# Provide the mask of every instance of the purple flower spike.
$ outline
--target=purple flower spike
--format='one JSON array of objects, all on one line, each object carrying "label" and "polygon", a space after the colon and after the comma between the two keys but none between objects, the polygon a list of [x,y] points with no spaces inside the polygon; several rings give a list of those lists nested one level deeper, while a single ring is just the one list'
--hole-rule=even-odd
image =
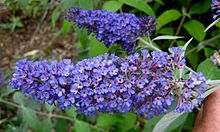
[{"label": "purple flower spike", "polygon": [[[50,104],[58,104],[59,108],[63,109],[72,107],[76,107],[78,113],[82,113],[88,115],[95,115],[99,112],[114,113],[123,113],[132,112],[143,115],[148,119],[152,118],[153,116],[166,113],[172,106],[175,96],[179,97],[177,106],[175,110],[176,112],[191,111],[199,105],[204,98],[203,97],[204,90],[206,85],[204,76],[200,73],[195,74],[190,72],[189,79],[184,80],[183,78],[174,81],[174,71],[178,68],[182,68],[178,66],[182,62],[185,66],[185,59],[179,55],[182,51],[176,48],[174,54],[170,55],[168,53],[155,51],[150,53],[144,49],[140,54],[131,55],[124,58],[120,58],[114,55],[106,54],[98,56],[97,57],[83,60],[74,65],[68,59],[60,62],[54,61],[50,63],[46,61],[40,61],[34,62],[26,60],[21,60],[17,63],[13,77],[9,80],[9,84],[14,88],[28,94],[42,102],[47,102]],[[196,99],[197,103],[192,103],[192,99]]]},{"label": "purple flower spike", "polygon": [[89,34],[92,33],[96,34],[97,41],[104,42],[107,48],[108,47],[113,44],[115,43],[122,44],[126,51],[133,52],[136,48],[138,42],[137,38],[146,35],[151,36],[152,34],[155,30],[157,23],[155,23],[154,18],[150,17],[151,16],[141,18],[137,18],[134,14],[126,13],[117,13],[101,10],[82,10],[76,7],[71,7],[68,11],[66,15],[66,18],[68,21],[77,23],[78,27],[88,29]]}]

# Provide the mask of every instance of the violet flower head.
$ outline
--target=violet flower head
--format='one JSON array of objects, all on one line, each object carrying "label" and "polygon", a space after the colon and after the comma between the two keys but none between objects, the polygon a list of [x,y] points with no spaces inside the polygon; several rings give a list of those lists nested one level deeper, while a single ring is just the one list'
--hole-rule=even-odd
[{"label": "violet flower head", "polygon": [[[95,57],[96,58],[85,59],[73,65],[70,60],[64,60],[60,62],[54,61],[53,62],[41,61],[34,62],[26,60],[20,60],[15,68],[15,72],[9,82],[10,85],[14,88],[28,94],[44,103],[47,102],[50,104],[57,104],[59,108],[63,109],[72,107],[76,107],[78,113],[82,113],[88,115],[95,115],[99,112],[103,112],[111,114],[132,112],[143,115],[148,119],[150,119],[154,116],[166,113],[171,107],[174,101],[175,96],[179,97],[178,105],[174,111],[179,112],[184,111],[188,112],[197,107],[203,99],[204,87],[206,86],[205,79],[201,73],[194,74],[190,73],[189,75],[189,79],[174,80],[174,70],[177,68],[180,61],[184,63],[184,58],[178,58],[178,55],[181,50],[176,50],[177,52],[170,55],[166,52],[162,52],[154,51],[150,53],[146,50],[142,50],[141,53],[137,53],[124,58],[120,58],[112,54],[106,54]],[[191,101],[196,98],[196,103]]]},{"label": "violet flower head", "polygon": [[68,21],[77,23],[78,27],[87,29],[89,34],[94,33],[95,34],[98,41],[103,42],[108,47],[113,44],[115,43],[122,44],[122,45],[127,51],[132,52],[134,51],[138,43],[138,42],[137,38],[146,35],[151,36],[154,31],[156,27],[157,23],[155,23],[154,18],[150,16],[146,17],[138,18],[133,14],[127,13],[117,13],[101,10],[82,10],[76,7],[71,7],[68,11],[66,15],[66,18]]},{"label": "violet flower head", "polygon": [[215,20],[219,18],[220,16],[220,1],[218,0],[212,0],[211,8],[213,12],[213,19]]}]

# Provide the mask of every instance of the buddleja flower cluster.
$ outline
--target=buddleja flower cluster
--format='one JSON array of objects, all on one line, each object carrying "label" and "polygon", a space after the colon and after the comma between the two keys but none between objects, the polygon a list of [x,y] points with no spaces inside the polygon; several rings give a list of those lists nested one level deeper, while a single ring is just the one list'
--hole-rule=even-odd
[{"label": "buddleja flower cluster", "polygon": [[212,0],[212,3],[211,8],[214,13],[213,16],[214,21],[215,20],[219,18],[220,16],[220,1],[218,0]]},{"label": "buddleja flower cluster", "polygon": [[77,23],[80,28],[82,27],[88,29],[89,34],[91,33],[95,33],[98,41],[103,41],[106,46],[107,47],[111,46],[110,45],[115,43],[122,44],[126,51],[133,52],[138,42],[137,38],[146,35],[150,36],[155,29],[156,25],[153,18],[149,16],[147,17],[137,18],[134,14],[126,13],[118,13],[110,12],[102,10],[82,10],[78,8],[74,7],[71,7],[65,16],[68,21]]},{"label": "buddleja flower cluster", "polygon": [[[106,54],[98,56],[94,58],[86,59],[79,62],[75,65],[72,64],[70,60],[66,59],[60,62],[56,61],[49,62],[47,61],[36,61],[36,62],[25,60],[18,61],[15,68],[15,72],[9,82],[14,88],[28,94],[44,103],[47,102],[50,104],[57,104],[59,108],[63,109],[65,108],[76,107],[78,113],[82,113],[88,115],[95,115],[99,112],[106,112],[111,114],[116,113],[122,113],[133,112],[137,114],[145,115],[147,119],[151,119],[155,115],[165,114],[172,105],[174,101],[174,96],[179,97],[177,106],[175,111],[180,112],[184,111],[188,112],[197,106],[203,99],[202,94],[204,93],[205,83],[205,77],[200,73],[190,73],[188,79],[176,78],[174,75],[174,70],[185,68],[185,60],[182,56],[182,50],[177,48],[173,48],[174,54],[170,55],[166,52],[160,52],[154,51],[150,53],[146,50],[142,50],[141,53],[137,53],[124,58],[120,58],[112,54]],[[191,101],[195,99],[196,103]]]}]

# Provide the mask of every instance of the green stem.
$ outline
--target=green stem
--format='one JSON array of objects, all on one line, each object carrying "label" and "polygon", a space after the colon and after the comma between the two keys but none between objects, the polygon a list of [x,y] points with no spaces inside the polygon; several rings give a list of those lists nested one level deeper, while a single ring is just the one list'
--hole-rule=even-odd
[{"label": "green stem", "polygon": [[192,69],[190,67],[186,66],[185,68],[189,71],[195,74],[197,74],[197,72],[196,72]]},{"label": "green stem", "polygon": [[199,43],[201,44],[197,44],[199,45],[193,48],[187,52],[186,53],[185,55],[187,55],[192,52],[193,52],[198,49],[200,48],[204,48],[207,44],[208,45],[213,41],[219,38],[220,38],[220,34],[212,38],[202,42]]},{"label": "green stem", "polygon": [[[191,1],[193,0],[188,0],[186,6],[186,10],[187,11],[183,12],[183,15],[179,24],[177,30],[175,34],[175,36],[178,36],[182,27],[183,24],[186,18],[187,14],[190,10]],[[170,45],[170,47],[172,47],[176,41],[177,40],[173,40]]]},{"label": "green stem", "polygon": [[[175,36],[178,36],[180,32],[182,26],[186,18],[186,15],[183,14],[183,17],[182,17],[179,25],[178,26],[177,30],[175,34]],[[176,41],[175,39],[171,42],[170,47],[172,47]]]}]

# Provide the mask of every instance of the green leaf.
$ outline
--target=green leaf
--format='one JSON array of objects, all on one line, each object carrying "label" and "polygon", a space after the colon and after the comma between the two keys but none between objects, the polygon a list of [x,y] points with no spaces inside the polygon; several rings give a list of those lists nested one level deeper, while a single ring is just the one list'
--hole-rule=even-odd
[{"label": "green leaf", "polygon": [[220,89],[219,85],[218,85],[214,87],[210,89],[209,89],[205,92],[203,96],[205,97],[203,98],[205,98],[212,93],[219,89]]},{"label": "green leaf", "polygon": [[98,3],[102,0],[93,0],[93,6],[96,7],[100,4]]},{"label": "green leaf", "polygon": [[166,132],[166,131],[170,126],[170,125],[183,115],[184,115],[184,112],[178,113],[174,112],[170,112],[168,113],[161,118],[161,120],[159,120],[159,121],[155,126],[152,132]]},{"label": "green leaf", "polygon": [[69,109],[64,110],[66,111],[64,112],[69,116],[73,117],[74,119],[77,115],[76,110],[77,109],[73,107]]},{"label": "green leaf", "polygon": [[113,0],[109,1],[106,1],[103,6],[103,9],[106,10],[115,12],[120,9],[123,4],[121,1],[118,1]]},{"label": "green leaf", "polygon": [[32,110],[32,109],[24,107],[22,110],[23,115],[23,119],[33,128],[37,131],[40,131],[38,127],[39,125],[39,121],[36,115],[35,111]]},{"label": "green leaf", "polygon": [[99,43],[95,37],[92,37],[90,41],[90,53],[91,57],[94,57],[99,55],[102,54],[106,53],[108,50],[104,44],[105,43],[100,42]]},{"label": "green leaf", "polygon": [[208,58],[213,55],[214,51],[212,48],[207,48],[209,47],[205,48],[204,49],[204,53],[206,57],[207,58]]},{"label": "green leaf", "polygon": [[154,16],[155,16],[155,14],[151,7],[148,5],[146,1],[140,0],[122,0],[124,4],[128,5],[137,9],[144,12],[149,15]]},{"label": "green leaf", "polygon": [[220,79],[220,69],[216,66],[214,65],[210,59],[206,59],[206,60],[199,64],[197,71],[198,72],[202,72],[208,81],[209,80],[216,80]]},{"label": "green leaf", "polygon": [[190,52],[192,53],[189,53],[186,57],[189,61],[192,66],[193,69],[196,69],[197,66],[199,61],[199,57],[198,53],[194,52]]},{"label": "green leaf", "polygon": [[28,6],[29,2],[29,0],[21,0],[21,6],[22,4],[23,8],[26,8]]},{"label": "green leaf", "polygon": [[177,42],[176,40],[177,46],[183,47],[186,43],[186,41],[181,40],[178,40]]},{"label": "green leaf", "polygon": [[182,15],[179,11],[172,9],[170,10],[168,10],[163,13],[158,17],[157,22],[158,20],[157,30],[158,30],[165,25],[173,21],[175,21],[181,17]]},{"label": "green leaf", "polygon": [[2,88],[0,93],[0,97],[7,96],[15,91],[16,90],[12,89],[13,88],[9,85],[4,86],[6,87],[2,86],[4,87]]},{"label": "green leaf", "polygon": [[85,29],[76,28],[76,30],[75,30],[77,34],[77,37],[79,37],[80,43],[83,49],[86,49],[88,46],[88,40],[89,42],[87,30]]},{"label": "green leaf", "polygon": [[52,122],[50,118],[47,118],[45,119],[41,122],[39,124],[38,129],[40,129],[40,132],[51,132],[53,126]]},{"label": "green leaf", "polygon": [[56,24],[57,21],[60,15],[60,6],[58,6],[53,10],[51,18],[51,27],[54,28],[55,28]]},{"label": "green leaf", "polygon": [[46,103],[45,106],[45,108],[49,111],[47,112],[52,112],[54,110],[55,106],[54,105],[50,105]]},{"label": "green leaf", "polygon": [[61,30],[64,37],[65,36],[69,33],[69,32],[71,28],[72,24],[73,23],[66,21],[68,20],[64,20],[62,26]]},{"label": "green leaf", "polygon": [[[199,61],[199,57],[198,53],[194,51],[194,52],[187,53],[189,54],[185,57],[189,60],[189,61],[192,66],[193,69],[196,69],[197,66]],[[192,45],[190,45],[186,47],[190,47],[188,48],[191,49],[194,47]],[[187,50],[185,49],[184,49],[185,51]]]},{"label": "green leaf", "polygon": [[160,3],[158,4],[164,5],[164,2],[161,0],[155,0],[155,2]]},{"label": "green leaf", "polygon": [[17,93],[14,93],[13,98],[14,101],[19,104],[24,105],[25,103],[25,99],[24,95],[19,92],[15,92]]},{"label": "green leaf", "polygon": [[158,116],[153,117],[151,120],[145,120],[144,132],[152,132],[152,131],[154,127],[160,119],[161,119],[162,115]]},{"label": "green leaf", "polygon": [[68,125],[68,121],[64,119],[59,119],[56,123],[55,127],[56,131],[57,132],[66,132],[67,130]]},{"label": "green leaf", "polygon": [[220,18],[216,20],[218,20],[218,22],[214,25],[217,26],[219,29],[220,27]]},{"label": "green leaf", "polygon": [[15,94],[14,92],[13,99],[14,101],[19,104],[30,108],[35,109],[42,107],[42,104],[39,103],[35,100],[25,97],[22,93],[18,92],[16,92]]},{"label": "green leaf", "polygon": [[90,127],[88,123],[82,121],[76,120],[74,126],[74,127],[76,131],[77,132],[90,132],[91,131]]},{"label": "green leaf", "polygon": [[174,35],[174,29],[169,27],[165,27],[161,29],[158,31],[158,33],[163,34],[170,35]]},{"label": "green leaf", "polygon": [[195,2],[195,5],[194,3],[190,9],[189,14],[202,14],[210,10],[210,6],[211,2],[210,0],[203,0],[205,1],[201,1]]},{"label": "green leaf", "polygon": [[79,7],[82,9],[88,10],[92,10],[93,8],[93,0],[79,0]]},{"label": "green leaf", "polygon": [[188,116],[188,113],[185,113],[182,115],[169,125],[169,127],[165,130],[168,132],[169,132],[179,127],[179,126],[183,126]]},{"label": "green leaf", "polygon": [[193,36],[196,40],[200,41],[204,40],[204,39],[206,35],[205,31],[204,33],[205,28],[203,24],[200,22],[196,20],[191,20],[189,21],[184,24],[183,25],[183,26],[187,31],[189,34]]},{"label": "green leaf", "polygon": [[151,41],[160,40],[168,39],[169,40],[174,39],[185,38],[181,36],[177,36],[165,35],[161,35],[163,36],[158,36]]},{"label": "green leaf", "polygon": [[62,0],[61,2],[64,7],[65,8],[69,8],[73,6],[79,6],[79,1],[77,0]]},{"label": "green leaf", "polygon": [[122,118],[123,119],[119,120],[117,128],[119,129],[117,130],[121,132],[126,131],[132,128],[133,127],[134,127],[136,120],[136,115],[132,113],[127,113],[129,114],[124,114],[123,113]]},{"label": "green leaf", "polygon": [[113,125],[117,123],[117,119],[118,119],[117,115],[102,114],[98,116],[97,122],[96,126],[97,124],[97,127],[105,128],[106,129],[110,129]]},{"label": "green leaf", "polygon": [[188,116],[183,127],[184,131],[187,131],[188,132],[192,130],[194,125],[194,123],[196,118],[194,117],[196,117],[194,113],[188,113]]}]

